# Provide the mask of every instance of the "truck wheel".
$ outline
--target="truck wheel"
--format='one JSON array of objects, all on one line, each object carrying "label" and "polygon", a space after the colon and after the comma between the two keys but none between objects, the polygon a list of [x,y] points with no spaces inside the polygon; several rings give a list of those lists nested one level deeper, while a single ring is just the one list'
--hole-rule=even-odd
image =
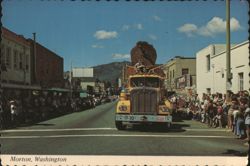
[{"label": "truck wheel", "polygon": [[122,123],[122,121],[115,121],[116,128],[119,130],[124,130],[125,128],[125,127]]}]

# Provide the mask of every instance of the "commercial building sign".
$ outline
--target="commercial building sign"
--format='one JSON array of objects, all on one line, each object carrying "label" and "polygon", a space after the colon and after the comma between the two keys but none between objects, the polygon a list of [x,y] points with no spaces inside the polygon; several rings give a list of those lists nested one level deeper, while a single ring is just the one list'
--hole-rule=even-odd
[{"label": "commercial building sign", "polygon": [[72,71],[73,77],[93,77],[94,75],[93,68],[73,68]]},{"label": "commercial building sign", "polygon": [[177,85],[176,84],[177,89],[179,89],[192,86],[192,78],[190,74],[187,74],[182,76],[176,79],[178,80],[176,81]]}]

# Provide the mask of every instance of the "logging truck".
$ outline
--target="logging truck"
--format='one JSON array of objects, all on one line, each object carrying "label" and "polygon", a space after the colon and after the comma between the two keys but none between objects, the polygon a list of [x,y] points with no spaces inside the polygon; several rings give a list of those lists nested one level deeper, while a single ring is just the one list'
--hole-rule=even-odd
[{"label": "logging truck", "polygon": [[172,121],[171,108],[171,104],[166,98],[164,85],[165,75],[163,71],[159,65],[155,65],[156,53],[153,47],[146,42],[138,42],[136,46],[132,49],[131,53],[132,65],[128,65],[124,68],[123,72],[123,76],[124,90],[120,94],[119,100],[117,104],[115,115],[115,125],[118,130],[122,130],[126,129],[126,124],[131,123],[135,123],[152,124],[157,123],[167,128],[171,126]]}]

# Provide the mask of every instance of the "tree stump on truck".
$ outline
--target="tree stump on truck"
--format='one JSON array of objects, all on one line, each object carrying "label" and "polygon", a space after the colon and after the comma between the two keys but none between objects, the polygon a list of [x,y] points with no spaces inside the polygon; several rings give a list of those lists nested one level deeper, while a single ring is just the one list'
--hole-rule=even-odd
[{"label": "tree stump on truck", "polygon": [[156,60],[157,56],[157,54],[155,48],[151,45],[146,42],[142,41],[138,41],[136,45],[131,51],[131,61],[133,66],[138,63],[140,63],[145,66],[149,68],[155,65]]}]

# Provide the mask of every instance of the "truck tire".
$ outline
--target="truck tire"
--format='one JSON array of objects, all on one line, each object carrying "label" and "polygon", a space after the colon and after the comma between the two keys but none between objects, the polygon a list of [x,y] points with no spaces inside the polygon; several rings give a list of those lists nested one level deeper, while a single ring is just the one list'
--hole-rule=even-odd
[{"label": "truck tire", "polygon": [[116,128],[119,130],[125,130],[125,126],[123,125],[122,121],[115,121]]}]

